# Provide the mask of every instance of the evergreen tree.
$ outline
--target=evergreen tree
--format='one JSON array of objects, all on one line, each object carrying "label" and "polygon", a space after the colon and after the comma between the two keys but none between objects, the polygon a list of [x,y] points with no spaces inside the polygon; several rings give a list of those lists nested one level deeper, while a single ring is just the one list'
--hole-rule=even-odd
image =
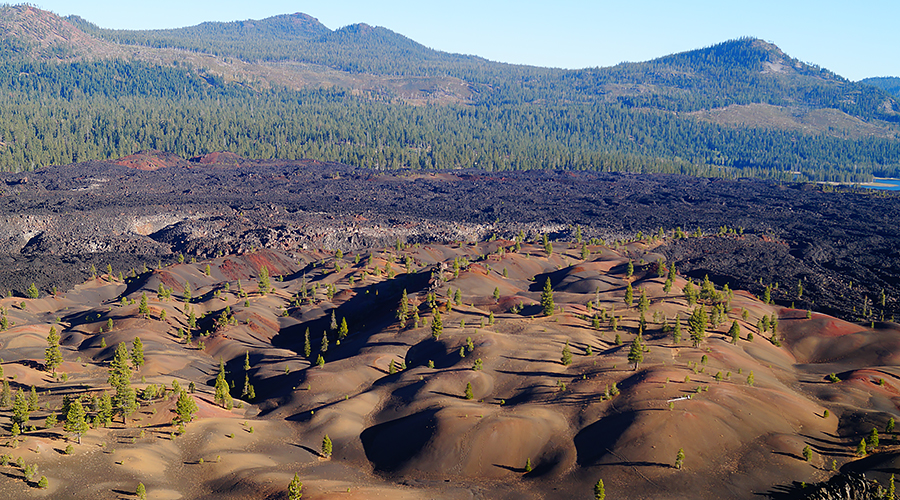
[{"label": "evergreen tree", "polygon": [[191,302],[192,298],[192,291],[191,286],[189,281],[186,281],[183,287],[184,292],[183,297],[184,295],[184,302],[187,304]]},{"label": "evergreen tree", "polygon": [[177,420],[181,423],[190,423],[193,419],[193,414],[200,410],[193,397],[185,391],[180,391],[176,405],[176,410]]},{"label": "evergreen tree", "polygon": [[641,362],[643,362],[643,349],[644,349],[642,336],[638,334],[632,342],[630,348],[628,355],[628,361],[634,365],[634,370],[636,370]]},{"label": "evergreen tree", "polygon": [[2,390],[0,390],[0,408],[6,408],[10,406],[12,397],[11,392],[9,381],[4,378],[2,382]]},{"label": "evergreen tree", "polygon": [[689,319],[689,323],[691,339],[694,347],[698,347],[705,338],[708,321],[708,317],[704,307],[702,306],[697,306]]},{"label": "evergreen tree", "polygon": [[673,330],[673,343],[677,344],[681,341],[683,333],[682,332],[682,327],[680,317],[676,315],[676,321]]},{"label": "evergreen tree", "polygon": [[810,446],[806,445],[803,449],[802,451],[802,455],[805,461],[810,462],[812,457],[812,451]]},{"label": "evergreen tree", "polygon": [[874,449],[878,447],[880,443],[879,435],[877,430],[874,426],[866,438],[867,449]]},{"label": "evergreen tree", "polygon": [[645,290],[642,288],[638,306],[639,310],[642,314],[647,312],[649,308],[650,303]]},{"label": "evergreen tree", "polygon": [[308,326],[304,334],[304,356],[308,359],[311,355],[311,347],[310,330]]},{"label": "evergreen tree", "polygon": [[630,282],[628,282],[626,287],[624,300],[626,304],[628,307],[632,307],[633,303],[633,288]]},{"label": "evergreen tree", "polygon": [[25,426],[29,419],[31,411],[28,402],[27,398],[21,389],[17,389],[13,405],[13,410],[12,423],[19,424],[20,428]]},{"label": "evergreen tree", "polygon": [[224,361],[220,357],[220,364],[219,371],[216,378],[215,385],[215,392],[214,399],[215,403],[229,410],[231,410],[233,406],[233,401],[230,392],[230,388],[225,377],[226,376],[225,372]]},{"label": "evergreen tree", "polygon": [[144,483],[139,483],[136,489],[135,495],[137,496],[139,500],[146,500],[147,498],[146,487],[142,484]]},{"label": "evergreen tree", "polygon": [[266,266],[261,266],[259,273],[258,280],[258,288],[261,295],[265,295],[269,293],[273,290],[271,284],[270,278],[268,270]]},{"label": "evergreen tree", "polygon": [[703,282],[701,285],[700,295],[700,299],[710,302],[714,302],[717,301],[718,295],[713,284],[712,284],[707,275],[705,275]]},{"label": "evergreen tree", "polygon": [[860,457],[866,456],[867,452],[866,440],[864,437],[859,443],[857,446],[856,451],[856,455]]},{"label": "evergreen tree", "polygon": [[135,369],[140,369],[145,363],[143,343],[139,337],[134,337],[132,344],[131,358],[132,364]]},{"label": "evergreen tree", "polygon": [[33,411],[39,409],[39,401],[37,392],[36,388],[33,384],[30,389],[28,400],[29,411]]},{"label": "evergreen tree", "polygon": [[694,306],[697,302],[697,293],[693,285],[690,280],[688,280],[682,290],[685,297],[687,299],[690,306]]},{"label": "evergreen tree", "polygon": [[432,320],[431,327],[432,335],[435,340],[438,340],[443,330],[441,315],[439,309],[434,309],[433,319]]},{"label": "evergreen tree", "polygon": [[594,486],[593,490],[594,496],[594,500],[605,500],[605,486],[601,478]]},{"label": "evergreen tree", "polygon": [[288,500],[301,500],[302,496],[302,483],[299,478],[299,476],[296,472],[293,478],[289,485],[288,490]]},{"label": "evergreen tree", "polygon": [[680,448],[676,456],[675,464],[674,465],[676,469],[682,469],[685,457],[685,454],[683,448]]},{"label": "evergreen tree", "polygon": [[86,413],[79,397],[73,400],[69,406],[66,416],[66,422],[64,427],[65,431],[76,434],[78,439],[78,444],[81,444],[81,437],[89,428],[86,418]]},{"label": "evergreen tree", "polygon": [[338,329],[337,336],[338,341],[345,339],[349,333],[349,329],[347,323],[346,318],[342,318],[340,325]]},{"label": "evergreen tree", "polygon": [[332,454],[333,448],[333,444],[331,440],[327,434],[326,434],[323,439],[322,443],[321,452],[325,458],[329,458]]},{"label": "evergreen tree", "polygon": [[322,337],[320,345],[320,353],[325,353],[328,351],[329,345],[328,332],[324,331],[322,335]]},{"label": "evergreen tree", "polygon": [[138,309],[138,313],[145,318],[149,317],[150,312],[147,298],[146,293],[142,293]]},{"label": "evergreen tree", "polygon": [[59,345],[60,337],[55,327],[51,326],[48,334],[47,341],[48,346],[45,350],[45,369],[55,374],[57,369],[63,361]]},{"label": "evergreen tree", "polygon": [[561,361],[564,366],[568,366],[572,361],[572,355],[568,340],[566,343],[562,351]]},{"label": "evergreen tree", "polygon": [[634,267],[633,263],[630,259],[627,263],[626,270],[626,277],[632,277],[634,272]]},{"label": "evergreen tree", "polygon": [[471,384],[472,383],[468,382],[467,383],[464,394],[465,399],[470,400],[474,399],[473,389]]},{"label": "evergreen tree", "polygon": [[542,309],[544,315],[549,316],[553,314],[555,307],[553,293],[549,276],[545,282],[540,301]]},{"label": "evergreen tree", "polygon": [[409,314],[409,304],[407,290],[403,288],[401,299],[397,311],[396,316],[400,324],[400,329],[405,328],[406,322],[408,318]]},{"label": "evergreen tree", "polygon": [[26,292],[26,295],[28,298],[35,299],[39,298],[39,291],[34,283],[33,283],[27,288]]},{"label": "evergreen tree", "polygon": [[736,344],[740,337],[740,326],[736,320],[734,320],[729,330],[728,334],[731,338],[732,344]]},{"label": "evergreen tree", "polygon": [[97,415],[99,423],[104,426],[108,425],[112,422],[113,410],[113,402],[112,398],[109,394],[104,392],[99,399],[98,406]]}]

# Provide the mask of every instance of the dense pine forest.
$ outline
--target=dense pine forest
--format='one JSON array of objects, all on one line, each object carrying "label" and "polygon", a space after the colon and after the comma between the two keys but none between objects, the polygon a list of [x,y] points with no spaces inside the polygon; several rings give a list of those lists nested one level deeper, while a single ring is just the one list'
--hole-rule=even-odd
[{"label": "dense pine forest", "polygon": [[[360,24],[332,31],[308,16],[298,14],[251,22],[207,23],[185,29],[135,32],[105,30],[73,16],[68,21],[94,39],[109,43],[174,48],[268,65],[288,61],[325,67],[351,74],[461,78],[473,91],[466,102],[411,103],[390,91],[326,86],[291,88],[269,82],[226,78],[213,69],[175,60],[165,63],[135,58],[92,58],[71,56],[79,51],[57,43],[35,51],[41,42],[7,34],[0,60],[0,170],[24,170],[91,159],[112,159],[146,149],[166,150],[187,157],[225,149],[247,157],[314,158],[379,169],[446,169],[476,167],[490,170],[569,169],[684,173],[693,175],[857,182],[876,176],[900,176],[900,107],[883,89],[847,81],[825,70],[789,58],[771,44],[750,38],[646,62],[574,71],[509,65],[431,50],[388,30]],[[811,131],[765,126],[737,126],[698,119],[695,112],[750,104],[809,110],[828,109],[880,131],[876,134],[841,134],[823,128]],[[5,17],[14,18],[24,7],[3,7]]]}]

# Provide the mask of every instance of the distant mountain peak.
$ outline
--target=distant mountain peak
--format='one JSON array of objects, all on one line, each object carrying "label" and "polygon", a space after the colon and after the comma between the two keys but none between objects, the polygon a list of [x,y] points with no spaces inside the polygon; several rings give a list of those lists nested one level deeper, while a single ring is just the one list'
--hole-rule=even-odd
[{"label": "distant mountain peak", "polygon": [[10,6],[0,6],[0,39],[7,50],[24,55],[28,54],[48,58],[68,58],[94,52],[104,52],[111,48],[110,44],[94,39],[68,21],[51,12],[25,4]]}]

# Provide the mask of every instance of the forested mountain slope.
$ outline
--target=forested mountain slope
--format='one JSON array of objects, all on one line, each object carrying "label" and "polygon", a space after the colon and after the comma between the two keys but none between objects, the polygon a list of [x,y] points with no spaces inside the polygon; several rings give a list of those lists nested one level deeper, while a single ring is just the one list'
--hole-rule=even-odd
[{"label": "forested mountain slope", "polygon": [[448,169],[473,166],[493,170],[544,168],[668,172],[731,177],[746,176],[847,181],[868,180],[873,175],[898,175],[900,160],[900,105],[888,93],[872,85],[850,82],[826,70],[792,59],[770,43],[747,38],[645,62],[571,71],[496,63],[484,59],[435,51],[387,29],[358,24],[332,31],[306,14],[283,15],[259,21],[208,23],[174,30],[128,31],[102,29],[76,16],[65,19],[29,6],[0,7],[0,41],[6,48],[0,62],[0,169],[17,170],[75,161],[119,157],[141,149],[164,149],[187,157],[226,149],[248,157],[313,158],[372,168]]}]

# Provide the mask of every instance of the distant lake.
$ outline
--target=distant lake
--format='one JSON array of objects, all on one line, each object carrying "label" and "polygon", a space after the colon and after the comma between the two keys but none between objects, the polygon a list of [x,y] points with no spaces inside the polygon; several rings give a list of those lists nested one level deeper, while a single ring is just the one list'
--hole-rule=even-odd
[{"label": "distant lake", "polygon": [[900,191],[900,179],[888,178],[875,178],[873,182],[882,185],[863,185],[863,187],[874,189],[883,190],[896,191]]}]

